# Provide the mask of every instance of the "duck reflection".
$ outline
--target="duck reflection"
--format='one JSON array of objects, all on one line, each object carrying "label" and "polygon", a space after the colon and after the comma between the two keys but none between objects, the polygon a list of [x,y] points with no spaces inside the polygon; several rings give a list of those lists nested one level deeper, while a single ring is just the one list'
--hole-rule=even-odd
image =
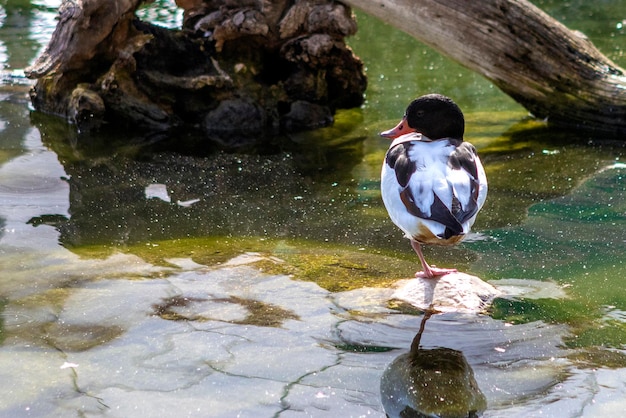
[{"label": "duck reflection", "polygon": [[461,351],[443,347],[425,349],[420,347],[420,341],[426,322],[435,312],[429,311],[424,314],[419,331],[413,340],[409,352],[401,355],[391,362],[382,375],[380,388],[382,403],[388,418],[446,418],[479,417],[486,408],[486,398],[479,388],[471,368]]}]

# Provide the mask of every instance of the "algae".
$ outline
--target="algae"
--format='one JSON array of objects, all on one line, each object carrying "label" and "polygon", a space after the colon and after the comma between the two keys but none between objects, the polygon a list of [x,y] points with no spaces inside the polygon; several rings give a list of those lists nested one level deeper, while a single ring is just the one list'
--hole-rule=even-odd
[{"label": "algae", "polygon": [[[179,258],[188,258],[199,264],[210,267],[219,265],[239,255],[247,253],[260,253],[267,257],[254,263],[256,267],[268,274],[290,274],[294,279],[314,282],[324,289],[335,292],[367,287],[388,287],[401,278],[412,277],[419,265],[417,257],[411,252],[407,251],[406,258],[398,258],[378,251],[326,243],[320,244],[310,241],[260,238],[261,237],[219,237],[213,236],[159,241],[143,244],[120,246],[111,245],[78,247],[73,248],[74,252],[82,257],[93,258],[105,258],[116,252],[136,255],[148,263],[161,266],[177,267],[167,260]],[[270,257],[276,257],[285,262],[279,263],[272,261]]]},{"label": "algae", "polygon": [[[213,303],[222,303],[235,304],[244,308],[247,312],[245,318],[228,320],[226,322],[242,325],[251,325],[263,327],[281,327],[286,320],[299,320],[300,318],[295,314],[274,304],[262,302],[257,300],[243,298],[235,296],[220,298],[213,298],[209,300]],[[203,322],[217,319],[204,315],[195,314],[191,315],[187,315],[176,310],[176,308],[185,308],[197,303],[207,302],[209,299],[178,296],[165,299],[162,303],[153,305],[154,314],[165,320],[176,321],[196,321]]]},{"label": "algae", "polygon": [[618,351],[596,347],[589,347],[585,349],[577,351],[566,357],[576,362],[579,367],[588,368],[607,367],[605,368],[617,369],[626,367],[626,354]]}]

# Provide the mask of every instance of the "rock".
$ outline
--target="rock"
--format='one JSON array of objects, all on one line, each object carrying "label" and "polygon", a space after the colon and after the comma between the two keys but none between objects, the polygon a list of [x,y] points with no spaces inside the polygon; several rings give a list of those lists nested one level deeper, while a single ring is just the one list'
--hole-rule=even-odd
[{"label": "rock", "polygon": [[425,311],[431,308],[441,312],[456,312],[473,313],[483,311],[493,299],[501,294],[499,290],[475,276],[459,272],[455,272],[433,279],[418,278],[398,281],[396,290],[393,294],[392,298],[409,304],[421,310]]},{"label": "rock", "polygon": [[328,126],[332,124],[334,119],[330,110],[326,107],[304,101],[297,101],[292,104],[290,110],[281,120],[281,125],[286,132],[294,132],[318,128]]},{"label": "rock", "polygon": [[543,281],[527,279],[521,279],[512,278],[508,279],[500,279],[492,283],[503,294],[502,296],[508,299],[516,298],[533,299],[562,299],[568,297],[563,287],[556,283],[551,281]]},{"label": "rock", "polygon": [[273,122],[266,111],[258,104],[246,98],[234,98],[222,101],[216,109],[208,113],[204,120],[204,131],[211,139],[224,145],[231,146],[253,143],[261,136],[265,133],[277,133],[276,122]]}]

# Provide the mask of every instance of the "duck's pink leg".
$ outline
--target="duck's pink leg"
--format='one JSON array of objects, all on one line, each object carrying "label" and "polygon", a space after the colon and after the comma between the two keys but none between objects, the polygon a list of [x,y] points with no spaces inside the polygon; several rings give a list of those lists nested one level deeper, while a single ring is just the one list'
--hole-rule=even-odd
[{"label": "duck's pink leg", "polygon": [[438,276],[442,276],[449,273],[457,272],[457,269],[447,269],[432,267],[428,265],[423,255],[420,244],[416,241],[410,240],[412,247],[418,256],[422,265],[423,270],[415,273],[415,277],[428,278],[433,278]]}]

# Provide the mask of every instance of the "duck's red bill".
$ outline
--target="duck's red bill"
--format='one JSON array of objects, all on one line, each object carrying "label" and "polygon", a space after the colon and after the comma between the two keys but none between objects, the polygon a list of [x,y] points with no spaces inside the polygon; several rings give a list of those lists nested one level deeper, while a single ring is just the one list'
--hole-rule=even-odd
[{"label": "duck's red bill", "polygon": [[409,127],[405,117],[403,117],[401,121],[393,128],[389,130],[381,132],[379,135],[390,139],[394,139],[400,136],[414,132],[416,131]]}]

